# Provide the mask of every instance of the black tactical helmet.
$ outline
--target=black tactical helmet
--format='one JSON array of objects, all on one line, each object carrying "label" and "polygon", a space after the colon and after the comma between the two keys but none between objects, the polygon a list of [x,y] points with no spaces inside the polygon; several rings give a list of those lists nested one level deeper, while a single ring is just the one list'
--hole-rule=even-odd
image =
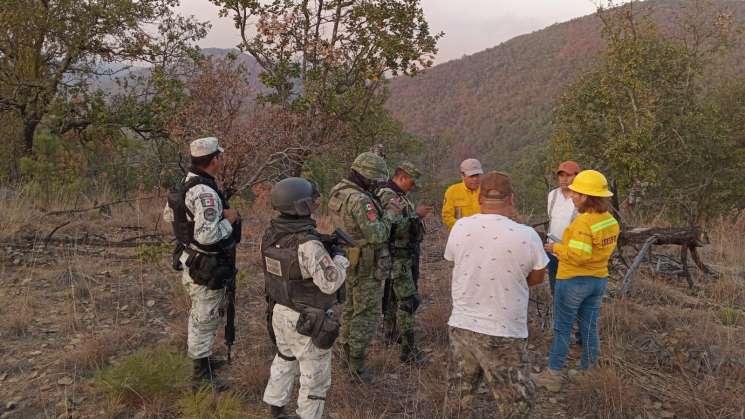
[{"label": "black tactical helmet", "polygon": [[308,180],[298,177],[286,178],[275,184],[271,192],[271,202],[274,209],[284,214],[300,216],[310,216],[314,206],[314,187]]}]

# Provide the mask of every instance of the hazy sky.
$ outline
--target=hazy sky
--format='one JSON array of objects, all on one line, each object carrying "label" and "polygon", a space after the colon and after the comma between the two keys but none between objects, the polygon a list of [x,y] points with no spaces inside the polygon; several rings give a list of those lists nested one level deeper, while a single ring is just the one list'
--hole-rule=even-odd
[{"label": "hazy sky", "polygon": [[[422,0],[421,3],[433,31],[445,31],[445,36],[439,43],[438,63],[477,52],[496,45],[515,36],[541,29],[554,23],[562,22],[594,12],[598,0]],[[236,46],[239,42],[239,35],[229,19],[220,19],[217,13],[218,9],[207,0],[182,0],[181,14],[194,15],[201,20],[210,20],[213,26],[208,36],[201,43],[201,47],[213,47],[226,48]]]}]

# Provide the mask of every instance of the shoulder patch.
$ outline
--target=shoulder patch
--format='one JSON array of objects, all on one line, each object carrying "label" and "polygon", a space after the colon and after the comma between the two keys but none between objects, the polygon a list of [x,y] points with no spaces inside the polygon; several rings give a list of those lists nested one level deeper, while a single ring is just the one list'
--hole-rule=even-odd
[{"label": "shoulder patch", "polygon": [[213,194],[209,193],[200,193],[199,198],[203,207],[215,207],[216,205],[216,200]]},{"label": "shoulder patch", "polygon": [[369,202],[365,204],[365,209],[368,220],[372,222],[376,221],[378,217],[377,211],[373,205],[373,204]]},{"label": "shoulder patch", "polygon": [[217,210],[213,207],[208,207],[204,210],[203,214],[205,220],[209,222],[214,222],[217,218]]}]

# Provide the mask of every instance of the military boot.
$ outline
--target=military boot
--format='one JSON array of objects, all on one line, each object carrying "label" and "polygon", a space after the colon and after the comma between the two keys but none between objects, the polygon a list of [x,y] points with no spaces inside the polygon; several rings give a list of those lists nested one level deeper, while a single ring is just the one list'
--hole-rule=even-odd
[{"label": "military boot", "polygon": [[288,414],[285,409],[285,406],[278,406],[270,405],[271,414],[273,419],[300,419],[299,416]]},{"label": "military boot", "polygon": [[209,358],[206,357],[193,360],[192,388],[196,390],[205,385],[212,386],[217,391],[225,391],[229,386],[215,375],[214,367],[209,363]]},{"label": "military boot", "polygon": [[349,360],[349,367],[353,382],[354,381],[358,381],[364,384],[372,384],[374,380],[372,374],[364,365],[364,358],[350,357]]},{"label": "military boot", "polygon": [[418,349],[415,340],[414,332],[407,332],[402,335],[401,340],[400,362],[409,363],[417,365],[421,365],[426,364],[428,360],[425,354]]}]

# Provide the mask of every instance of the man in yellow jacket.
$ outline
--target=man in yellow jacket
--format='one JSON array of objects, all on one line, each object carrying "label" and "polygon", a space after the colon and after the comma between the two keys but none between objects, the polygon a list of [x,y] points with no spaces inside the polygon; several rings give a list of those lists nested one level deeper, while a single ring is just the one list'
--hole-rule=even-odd
[{"label": "man in yellow jacket", "polygon": [[442,221],[450,230],[458,219],[470,216],[480,212],[480,206],[478,201],[479,193],[480,179],[483,172],[481,164],[478,160],[470,158],[463,161],[460,166],[460,171],[462,182],[452,185],[446,190],[444,200],[442,212]]}]

